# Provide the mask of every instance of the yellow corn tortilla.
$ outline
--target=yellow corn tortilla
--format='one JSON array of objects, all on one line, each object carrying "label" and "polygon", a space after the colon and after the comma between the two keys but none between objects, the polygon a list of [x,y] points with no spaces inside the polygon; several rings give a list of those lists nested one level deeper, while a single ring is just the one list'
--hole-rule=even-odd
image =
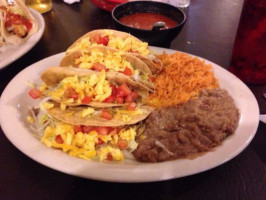
[{"label": "yellow corn tortilla", "polygon": [[[76,59],[80,58],[83,54],[89,54],[94,51],[98,51],[102,52],[104,56],[116,53],[120,52],[119,51],[119,50],[103,46],[98,46],[96,47],[92,47],[82,50],[78,50],[70,53],[63,57],[63,58],[60,63],[61,68],[62,67],[67,67],[72,66],[70,67],[75,67],[75,63]],[[146,74],[147,78],[148,78],[153,75],[150,69],[146,64],[146,63],[134,55],[126,52],[121,54],[122,58],[123,56],[126,62],[127,61],[137,70],[138,70],[143,73]],[[154,90],[154,85],[150,80],[146,80],[140,79],[139,82],[145,85],[152,90]],[[128,77],[133,80],[134,80],[134,76],[126,76]]]},{"label": "yellow corn tortilla", "polygon": [[[114,37],[117,37],[122,39],[123,40],[127,39],[128,37],[132,38],[135,43],[145,43],[140,40],[132,35],[125,32],[108,29],[98,29],[89,32],[82,36],[78,39],[66,50],[66,54],[68,54],[71,52],[82,49],[83,47],[79,46],[80,42],[84,39],[88,39],[91,43],[92,46],[98,46],[100,45],[95,42],[97,37],[99,37],[99,35],[106,35],[106,31]],[[160,60],[154,55],[153,54],[147,44],[147,53],[144,54],[140,53],[136,53],[128,51],[126,52],[138,57],[140,59],[148,66],[153,74],[158,74],[162,69],[162,64]],[[123,51],[123,49],[119,49],[117,50]],[[84,47],[87,48],[88,46]]]},{"label": "yellow corn tortilla", "polygon": [[[82,117],[81,114],[82,110],[86,109],[88,107],[69,107],[65,110],[62,110],[58,107],[53,108],[48,110],[48,113],[53,117],[59,120],[69,124],[75,125],[96,126],[117,127],[127,125],[135,124],[143,120],[152,112],[153,108],[148,106],[140,106],[134,111],[124,111],[126,112],[133,113],[131,114],[126,114],[122,113],[118,119],[115,115],[114,115],[112,119],[109,120],[104,118],[99,115],[98,116],[94,116],[88,115],[90,116]],[[121,110],[121,108],[112,108],[112,109],[116,110]],[[127,115],[126,120],[123,120],[125,116],[126,115]],[[141,111],[139,114],[137,110]],[[130,119],[127,118],[129,117]]]}]

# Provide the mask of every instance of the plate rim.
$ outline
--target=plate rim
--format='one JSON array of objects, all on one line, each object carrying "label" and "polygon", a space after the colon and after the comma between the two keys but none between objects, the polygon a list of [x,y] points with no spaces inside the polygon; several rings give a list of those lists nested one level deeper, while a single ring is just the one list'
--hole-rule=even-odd
[{"label": "plate rim", "polygon": [[[252,99],[251,103],[253,103],[255,107],[254,113],[258,116],[253,116],[253,132],[249,134],[247,139],[241,147],[234,151],[234,153],[229,157],[219,162],[213,163],[208,167],[200,165],[198,169],[191,167],[194,161],[198,159],[204,161],[203,157],[216,151],[209,152],[202,156],[198,157],[194,160],[182,159],[172,161],[168,161],[160,163],[130,163],[101,163],[92,161],[88,161],[73,157],[71,157],[64,153],[45,147],[45,152],[39,152],[46,156],[53,152],[53,157],[60,156],[60,162],[66,162],[71,161],[79,163],[74,170],[67,168],[62,168],[62,167],[50,162],[44,161],[37,156],[35,152],[29,154],[28,149],[22,149],[13,139],[7,129],[7,123],[3,119],[6,105],[3,101],[3,99],[7,98],[7,94],[9,89],[21,75],[32,69],[35,66],[48,60],[59,59],[64,55],[64,52],[45,58],[29,66],[23,70],[12,79],[3,91],[0,101],[0,121],[2,129],[8,139],[16,148],[35,161],[47,167],[67,174],[89,179],[111,182],[150,182],[168,180],[176,178],[179,178],[195,174],[217,167],[239,155],[249,144],[255,136],[259,122],[259,109],[257,101],[250,89],[239,79],[222,67],[206,59],[196,56],[197,57],[213,65],[216,70],[217,66],[219,70],[229,74],[236,82],[240,83],[245,90],[247,90]],[[187,164],[187,172],[177,176],[176,171],[175,164],[180,163],[179,162]],[[154,47],[152,47],[153,50],[171,52],[177,52],[177,50]],[[83,165],[85,166],[86,170],[93,169],[94,174],[85,174],[78,170],[83,170]],[[160,168],[166,168],[170,171],[163,173],[162,175],[153,176],[160,171]],[[152,175],[143,178],[144,173],[149,171]],[[121,172],[122,175],[117,177],[112,174],[114,172]],[[137,177],[132,176],[128,177],[127,172],[130,172]],[[104,170],[101,174],[95,168],[103,169]],[[126,169],[120,169],[120,167],[126,165]],[[227,140],[222,143],[222,146],[230,140]],[[28,136],[33,137],[29,132]],[[40,141],[36,141],[41,145],[42,145]],[[188,55],[195,56],[190,54]]]}]

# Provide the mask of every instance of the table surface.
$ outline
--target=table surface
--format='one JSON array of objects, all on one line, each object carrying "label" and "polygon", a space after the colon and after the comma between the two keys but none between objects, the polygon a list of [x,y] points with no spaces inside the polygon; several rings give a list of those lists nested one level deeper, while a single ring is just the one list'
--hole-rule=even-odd
[{"label": "table surface", "polygon": [[[31,199],[78,199],[82,198],[101,199],[195,199],[209,200],[230,199],[246,200],[251,199],[262,200],[266,198],[266,156],[265,152],[266,136],[266,125],[260,122],[258,130],[250,145],[239,155],[225,164],[202,173],[182,178],[165,181],[149,183],[111,183],[84,179],[62,173],[41,165],[26,156],[12,145],[0,129],[0,200]],[[235,36],[242,7],[243,0],[191,0],[190,8],[185,10],[188,16],[187,22],[180,34],[172,43],[170,48],[193,54],[207,59],[225,68],[229,65]],[[53,0],[53,10],[43,15],[46,25],[43,36],[33,49],[12,64],[0,71],[0,95],[11,79],[24,68],[44,58],[64,51],[79,37],[91,30],[103,28],[114,28],[111,18],[111,14],[98,8],[88,0],[81,0],[81,2],[70,5],[66,4],[61,0]],[[266,113],[266,103],[261,94],[266,91],[266,85],[255,86],[248,85],[258,100],[261,113]]]}]

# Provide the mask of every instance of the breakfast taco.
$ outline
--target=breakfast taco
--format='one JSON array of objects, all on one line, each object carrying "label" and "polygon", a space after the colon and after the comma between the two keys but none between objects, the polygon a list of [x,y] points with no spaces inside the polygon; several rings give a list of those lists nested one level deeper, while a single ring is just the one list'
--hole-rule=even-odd
[{"label": "breakfast taco", "polygon": [[96,72],[91,70],[87,70],[75,68],[51,67],[46,70],[41,76],[46,85],[40,86],[41,95],[48,97],[57,102],[61,103],[61,106],[70,106],[87,105],[100,108],[107,107],[121,106],[121,105],[134,103],[137,104],[142,103],[149,93],[148,89],[144,85],[134,81],[128,78],[124,75],[120,73],[114,72],[106,72],[103,70],[100,72]]},{"label": "breakfast taco", "polygon": [[154,85],[152,81],[152,73],[148,66],[144,62],[138,58],[128,53],[117,50],[112,48],[101,46],[92,47],[82,50],[78,50],[70,53],[65,56],[60,62],[60,66],[64,67],[69,66],[96,71],[100,71],[104,69],[105,71],[112,72],[118,72],[123,74],[135,81],[142,83],[152,90],[154,89]]},{"label": "breakfast taco", "polygon": [[29,110],[29,113],[27,119],[28,123],[30,123],[30,127],[36,137],[40,139],[43,144],[50,148],[58,149],[70,155],[84,159],[91,159],[103,161],[107,160],[110,161],[121,161],[125,158],[133,158],[132,152],[136,149],[138,145],[135,140],[136,136],[142,133],[144,129],[143,124],[140,122],[136,124],[117,126],[104,126],[102,123],[100,126],[96,123],[92,125],[83,125],[84,120],[79,120],[79,122],[71,120],[71,116],[68,121],[69,123],[57,119],[51,116],[44,107],[48,102],[40,103],[40,105]]},{"label": "breakfast taco", "polygon": [[1,23],[1,33],[6,43],[15,44],[21,43],[23,42],[33,34],[37,32],[38,28],[38,25],[36,21],[22,0],[15,0],[10,3],[8,2],[10,1],[2,0],[0,2],[0,16],[2,22]]},{"label": "breakfast taco", "polygon": [[68,48],[66,52],[68,54],[74,51],[88,48],[94,46],[104,46],[116,49],[126,52],[130,53],[136,56],[144,62],[145,62],[152,72],[153,74],[157,74],[161,71],[162,67],[161,61],[155,56],[149,48],[148,43],[144,42],[133,36],[127,33],[119,31],[107,29],[99,29],[89,32],[81,37]]},{"label": "breakfast taco", "polygon": [[45,101],[42,105],[52,117],[63,122],[75,125],[95,126],[118,127],[126,125],[130,125],[135,124],[143,120],[150,114],[153,109],[152,107],[141,105],[137,105],[133,107],[129,108],[128,106],[115,107],[109,108],[95,108],[87,106],[70,106],[63,108],[57,103],[53,101]]}]

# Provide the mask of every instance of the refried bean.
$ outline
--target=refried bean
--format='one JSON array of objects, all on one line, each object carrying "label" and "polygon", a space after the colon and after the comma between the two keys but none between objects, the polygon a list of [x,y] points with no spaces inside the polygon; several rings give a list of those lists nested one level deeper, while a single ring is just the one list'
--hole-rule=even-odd
[{"label": "refried bean", "polygon": [[[220,143],[228,136],[234,133],[238,125],[239,117],[239,112],[235,105],[233,100],[226,90],[222,89],[203,89],[200,93],[198,98],[190,100],[186,103],[181,104],[177,106],[173,106],[155,110],[149,116],[144,122],[146,127],[142,135],[136,140],[140,143],[137,148],[133,153],[134,157],[139,161],[146,162],[159,162],[181,158],[187,158],[200,153],[209,151]],[[144,139],[139,139],[144,137]]]}]

